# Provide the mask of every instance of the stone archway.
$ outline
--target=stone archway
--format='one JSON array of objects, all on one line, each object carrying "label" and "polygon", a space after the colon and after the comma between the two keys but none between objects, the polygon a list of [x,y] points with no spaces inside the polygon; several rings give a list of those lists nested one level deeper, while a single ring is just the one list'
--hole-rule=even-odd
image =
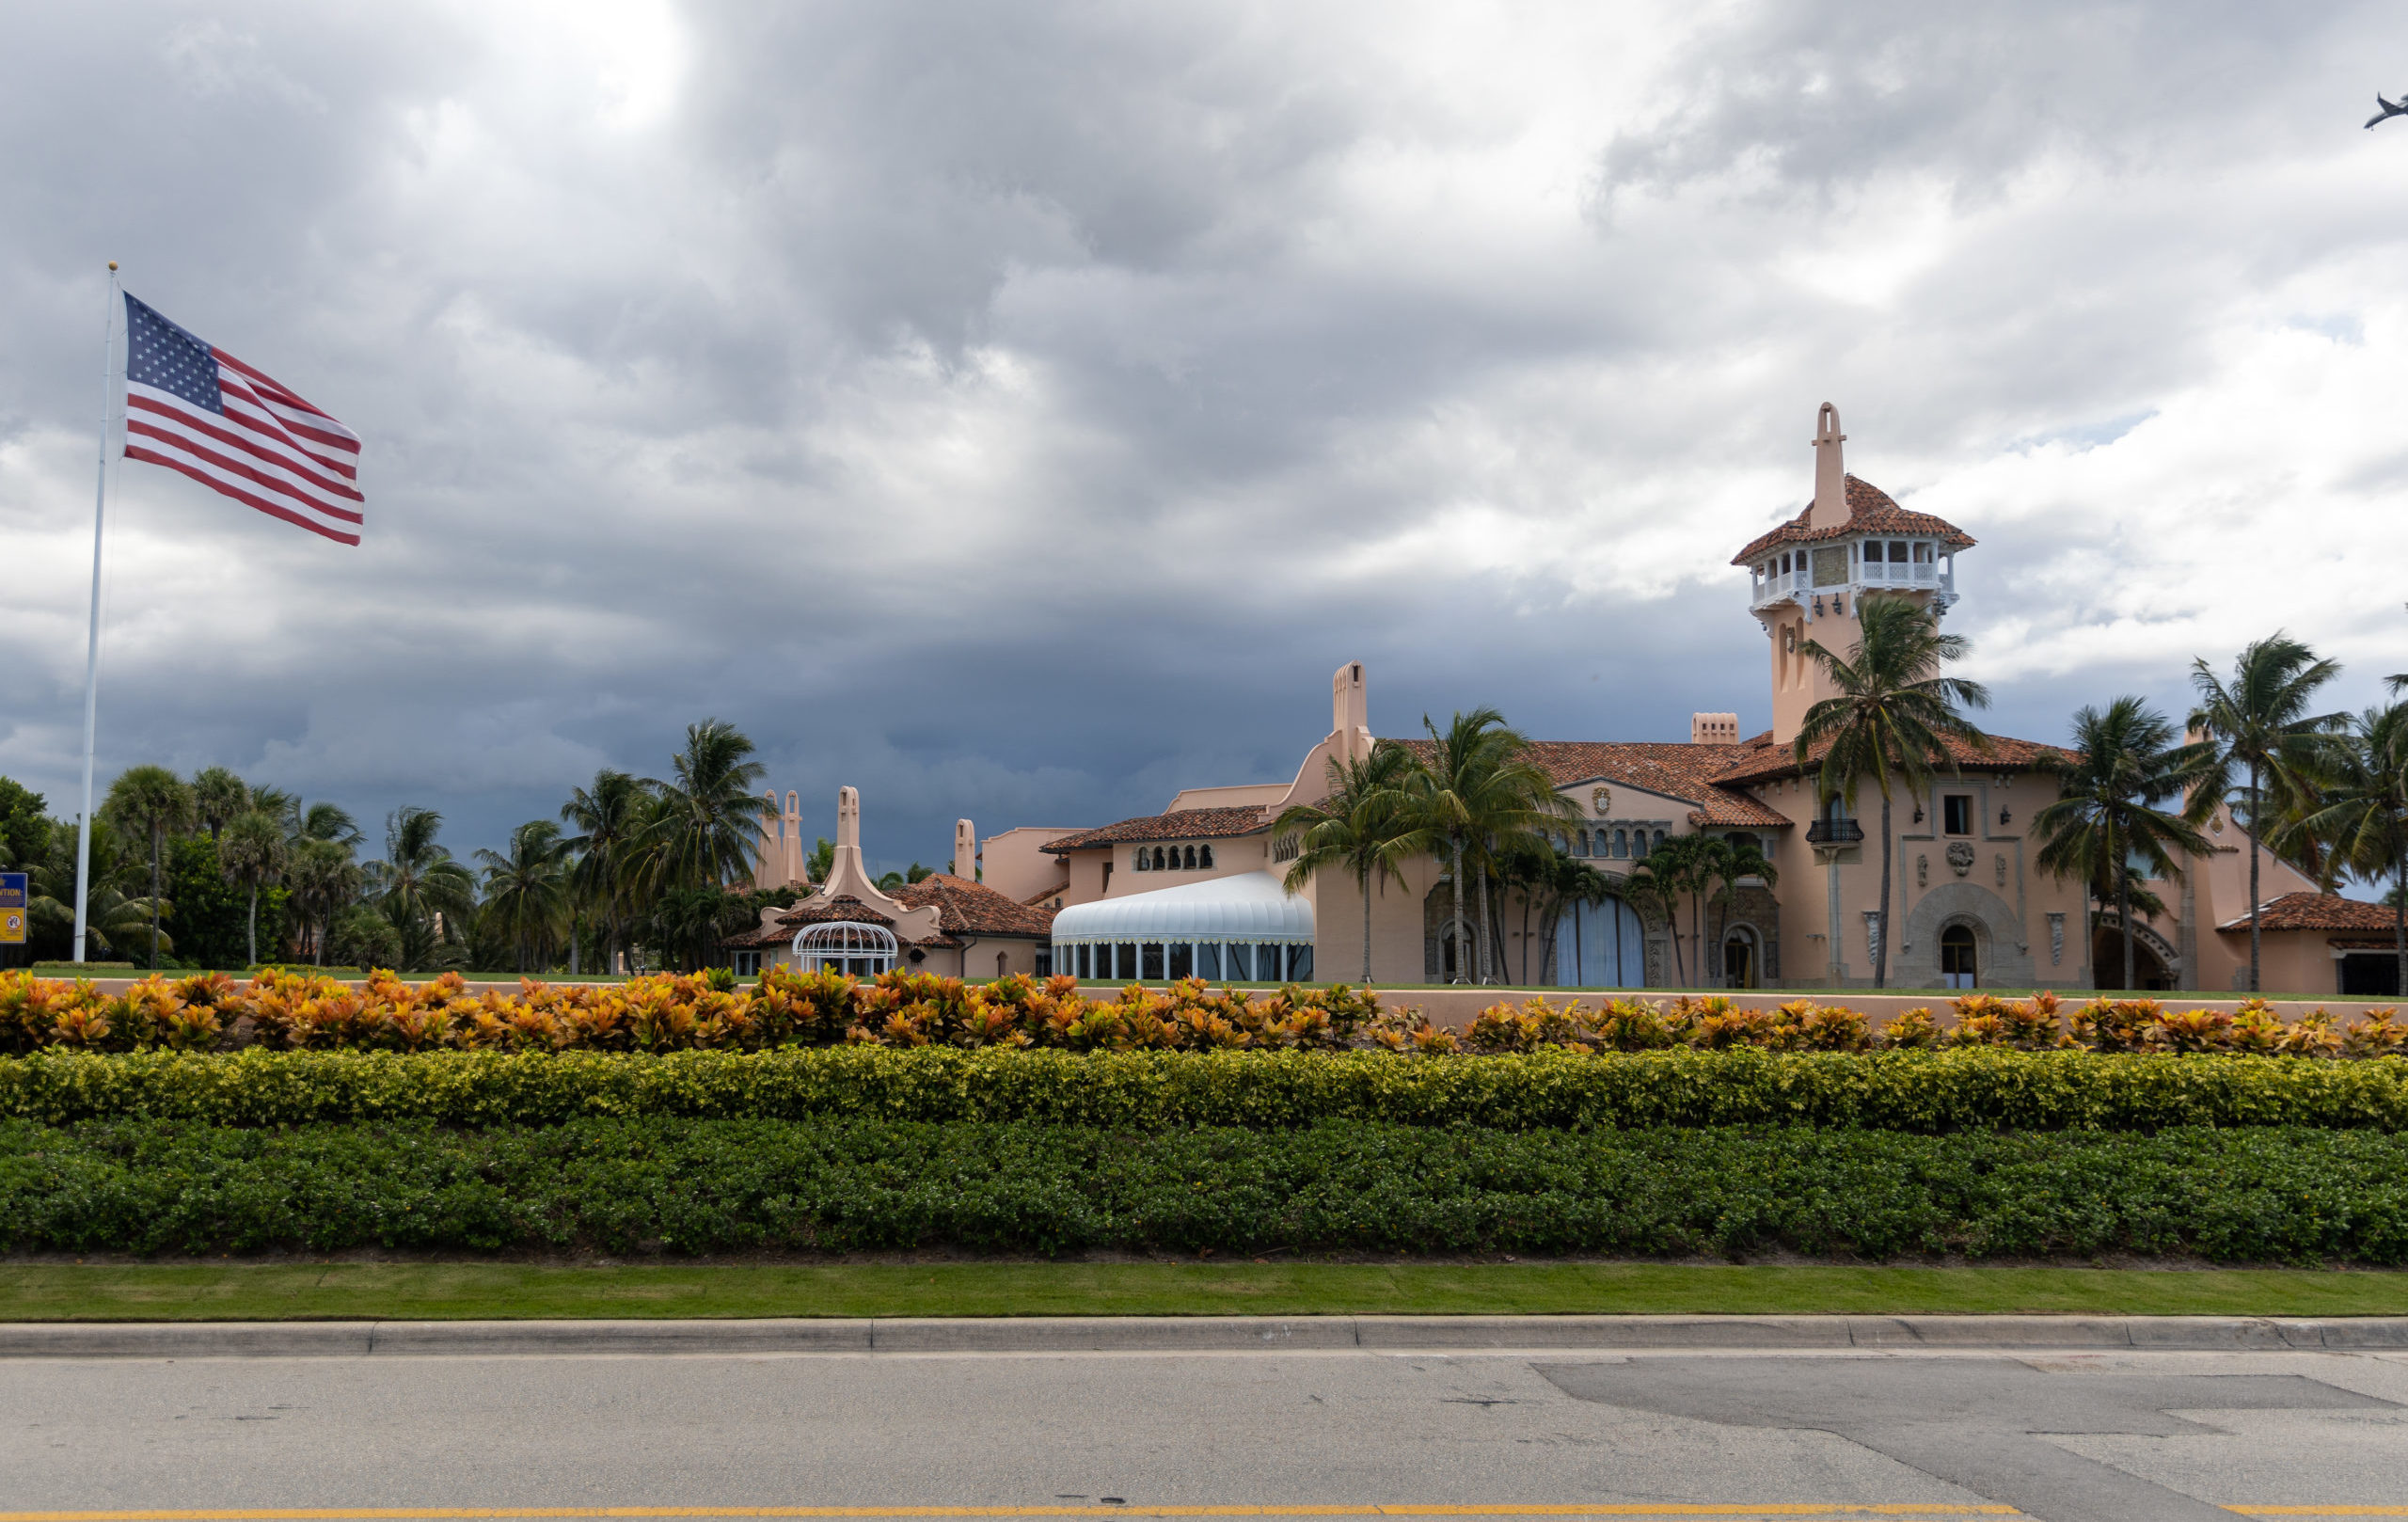
[{"label": "stone archway", "polygon": [[2036,971],[2024,935],[2012,905],[1989,889],[1972,882],[1952,882],[1936,887],[1921,896],[1906,914],[1905,933],[1892,951],[1889,983],[1900,988],[1937,988],[1942,986],[1941,964],[1941,931],[1953,925],[1963,926],[1973,934],[1979,984],[1993,987],[2031,987],[2036,980]]},{"label": "stone archway", "polygon": [[[2182,987],[2180,956],[2164,937],[2145,923],[2136,921],[2133,927],[2133,991],[2169,991]],[[2092,942],[2093,987],[2103,990],[2121,990],[2123,974],[2121,921],[2111,912],[2096,915]]]}]

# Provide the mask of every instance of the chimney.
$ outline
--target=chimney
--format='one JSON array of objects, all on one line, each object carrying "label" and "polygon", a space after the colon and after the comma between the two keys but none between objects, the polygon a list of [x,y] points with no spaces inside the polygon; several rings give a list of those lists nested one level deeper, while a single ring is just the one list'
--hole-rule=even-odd
[{"label": "chimney", "polygon": [[974,832],[972,821],[962,818],[957,821],[952,869],[953,876],[976,881],[976,847]]},{"label": "chimney", "polygon": [[1846,475],[1842,447],[1846,436],[1841,432],[1836,407],[1828,402],[1820,404],[1816,434],[1812,442],[1815,452],[1815,488],[1809,524],[1814,531],[1843,528],[1850,517],[1845,488]]},{"label": "chimney", "polygon": [[1739,739],[1737,716],[1734,713],[1712,713],[1699,712],[1692,715],[1691,744],[1737,744]]}]

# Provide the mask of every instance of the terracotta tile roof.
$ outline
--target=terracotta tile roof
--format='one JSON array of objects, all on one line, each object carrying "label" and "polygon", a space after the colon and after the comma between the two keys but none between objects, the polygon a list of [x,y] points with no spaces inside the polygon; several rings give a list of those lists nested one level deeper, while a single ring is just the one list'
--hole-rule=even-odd
[{"label": "terracotta tile roof", "polygon": [[945,873],[935,873],[919,882],[895,890],[891,896],[909,908],[935,907],[940,911],[940,927],[947,935],[1007,936],[1050,939],[1053,912],[1022,904],[980,883]]},{"label": "terracotta tile roof", "polygon": [[1022,898],[1020,902],[1030,907],[1042,907],[1044,900],[1069,893],[1069,881],[1066,879]]},{"label": "terracotta tile roof", "polygon": [[[1560,789],[1592,782],[1626,785],[1691,803],[1691,824],[1782,829],[1793,821],[1755,799],[1717,784],[1716,778],[1742,750],[1741,746],[1683,742],[1621,742],[1532,741],[1530,753]],[[1396,741],[1427,761],[1434,754],[1434,742],[1426,738]]]},{"label": "terracotta tile roof", "polygon": [[895,921],[848,895],[830,901],[799,904],[783,912],[771,926],[740,932],[721,942],[721,946],[744,948],[786,944],[800,927],[810,924],[850,921],[892,927]]},{"label": "terracotta tile roof", "polygon": [[1938,516],[1905,510],[1884,492],[1850,473],[1845,480],[1845,494],[1849,515],[1844,526],[1818,531],[1810,527],[1813,507],[1751,542],[1730,563],[1745,566],[1785,546],[1838,539],[1851,534],[1877,533],[1909,537],[1939,538],[1951,551],[1973,547],[1974,539]]},{"label": "terracotta tile roof", "polygon": [[[1943,741],[1950,759],[1959,769],[1974,771],[2026,771],[2071,759],[2072,753],[2053,745],[1991,735],[1989,750],[1982,751],[1954,739]],[[1729,760],[1715,780],[1726,786],[1753,784],[1796,775],[1800,769],[1791,746],[1773,744],[1769,731],[1734,747],[1720,747]],[[1812,769],[1828,751],[1828,743],[1811,749],[1805,769]]]},{"label": "terracotta tile roof", "polygon": [[[2268,900],[2260,909],[2259,921],[2261,930],[2377,932],[2387,938],[2394,927],[2394,910],[2388,905],[2347,898],[2337,895],[2295,892]],[[2246,933],[2250,925],[2246,912],[2216,927],[2221,933]]]},{"label": "terracotta tile roof", "polygon": [[1126,819],[1101,828],[1062,837],[1040,848],[1043,852],[1055,854],[1126,842],[1213,839],[1249,834],[1269,827],[1271,813],[1261,805],[1236,805],[1180,810],[1155,816]]}]

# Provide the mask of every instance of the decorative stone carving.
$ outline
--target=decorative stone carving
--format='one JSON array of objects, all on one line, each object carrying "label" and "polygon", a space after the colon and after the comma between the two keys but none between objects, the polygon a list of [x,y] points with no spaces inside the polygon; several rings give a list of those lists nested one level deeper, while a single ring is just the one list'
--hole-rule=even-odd
[{"label": "decorative stone carving", "polygon": [[2055,965],[2061,964],[2064,943],[2066,913],[2053,912],[2047,914],[2050,928],[2051,964]]},{"label": "decorative stone carving", "polygon": [[1928,886],[1929,862],[1927,853],[1918,853],[1916,860],[1916,882],[1918,889]]},{"label": "decorative stone carving", "polygon": [[2008,877],[2008,860],[2003,852],[1995,855],[1995,874],[1997,885],[2003,888],[2006,884]]},{"label": "decorative stone carving", "polygon": [[1611,798],[1610,788],[1600,786],[1593,789],[1592,797],[1593,816],[1602,818],[1606,816],[1609,809]]},{"label": "decorative stone carving", "polygon": [[1956,877],[1961,878],[1968,876],[1976,857],[1975,848],[1969,842],[1960,840],[1949,843],[1945,850],[1946,860]]}]

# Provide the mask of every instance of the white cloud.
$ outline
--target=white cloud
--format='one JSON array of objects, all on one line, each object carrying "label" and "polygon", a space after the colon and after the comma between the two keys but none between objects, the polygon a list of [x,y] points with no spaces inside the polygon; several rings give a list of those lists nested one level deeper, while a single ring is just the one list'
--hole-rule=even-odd
[{"label": "white cloud", "polygon": [[2178,698],[2188,661],[2284,625],[2351,662],[2356,702],[2401,652],[2396,404],[2408,342],[2408,127],[2360,133],[2365,62],[2408,46],[2408,23],[2387,8],[2036,5],[1993,14],[1900,4],[1153,8],[429,4],[371,13],[55,9],[23,21],[0,67],[1,170],[0,540],[17,639],[0,683],[0,767],[58,793],[77,745],[98,260],[120,256],[146,299],[336,411],[368,436],[369,543],[336,551],[140,466],[127,468],[113,563],[103,761],[226,762],[360,809],[430,801],[487,841],[604,762],[657,772],[686,721],[715,712],[756,733],[785,787],[857,783],[892,801],[897,857],[942,853],[953,816],[1094,821],[1157,806],[1176,785],[1285,774],[1318,726],[1326,671],[1370,658],[1384,728],[1478,701],[1564,736],[1669,737],[1692,706],[1763,714],[1758,642],[1728,555],[1806,496],[1814,404],[1841,404],[1860,473],[1975,533],[1959,613],[2008,725],[2053,733],[2072,706],[2132,686]]}]

